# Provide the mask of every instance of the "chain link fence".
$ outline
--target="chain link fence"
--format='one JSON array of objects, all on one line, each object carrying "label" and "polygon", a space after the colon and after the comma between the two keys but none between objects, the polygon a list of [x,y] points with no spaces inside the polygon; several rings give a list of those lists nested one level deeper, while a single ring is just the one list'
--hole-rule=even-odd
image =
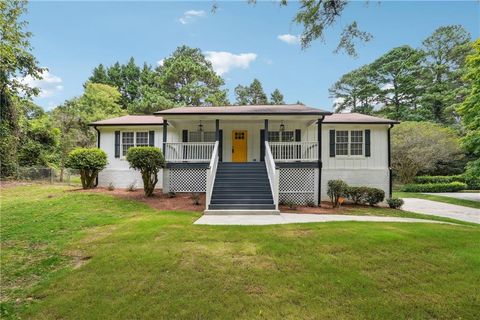
[{"label": "chain link fence", "polygon": [[62,170],[54,168],[46,167],[39,167],[17,167],[15,180],[23,181],[27,181],[49,183],[62,183],[70,185],[76,185],[81,183],[79,174],[77,170],[67,169]]}]

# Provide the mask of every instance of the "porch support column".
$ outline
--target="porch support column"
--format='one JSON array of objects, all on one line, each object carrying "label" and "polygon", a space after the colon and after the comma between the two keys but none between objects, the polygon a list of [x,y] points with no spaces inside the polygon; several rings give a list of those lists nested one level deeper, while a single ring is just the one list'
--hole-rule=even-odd
[{"label": "porch support column", "polygon": [[389,193],[388,195],[390,199],[392,197],[393,185],[392,177],[391,158],[391,129],[392,129],[394,125],[392,124],[390,124],[390,125],[387,132],[388,134],[387,139],[388,159],[389,180]]},{"label": "porch support column", "polygon": [[163,119],[163,144],[162,148],[164,157],[166,158],[166,151],[167,135],[167,131],[168,127],[167,120],[165,119]]},{"label": "porch support column", "polygon": [[317,158],[318,164],[318,171],[319,169],[318,178],[318,205],[320,208],[321,204],[321,195],[322,175],[322,169],[323,165],[322,160],[322,123],[325,117],[326,116],[323,116],[317,120],[317,133],[318,153],[318,160]]},{"label": "porch support column", "polygon": [[268,119],[265,119],[264,122],[265,141],[268,141]]},{"label": "porch support column", "polygon": [[219,141],[219,119],[216,119],[215,122],[215,140],[218,141]]}]

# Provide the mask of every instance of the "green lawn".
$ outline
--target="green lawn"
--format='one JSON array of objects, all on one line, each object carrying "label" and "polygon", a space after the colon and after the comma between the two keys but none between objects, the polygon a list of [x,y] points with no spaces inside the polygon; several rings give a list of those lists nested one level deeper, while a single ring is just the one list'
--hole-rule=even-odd
[{"label": "green lawn", "polygon": [[[70,192],[67,187],[45,186],[23,186],[2,190],[1,258],[2,276],[2,318],[18,316],[23,319],[159,319],[163,318],[226,319],[278,318],[295,319],[332,318],[336,319],[437,318],[449,319],[453,318],[476,319],[480,311],[480,227],[471,225],[464,225],[345,222],[270,226],[196,226],[191,223],[199,217],[198,213],[156,211],[143,204],[96,193]],[[398,211],[381,209],[378,214],[409,215]],[[359,214],[370,214],[371,208],[358,209]]]},{"label": "green lawn", "polygon": [[420,193],[398,192],[394,192],[394,197],[405,198],[416,198],[429,200],[458,205],[474,208],[480,209],[480,202],[476,201],[460,199],[449,197],[437,195],[433,195]]}]

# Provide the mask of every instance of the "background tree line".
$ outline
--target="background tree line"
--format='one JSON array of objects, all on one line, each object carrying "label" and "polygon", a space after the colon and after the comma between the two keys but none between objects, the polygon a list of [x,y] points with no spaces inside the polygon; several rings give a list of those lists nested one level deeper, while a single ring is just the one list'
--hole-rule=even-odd
[{"label": "background tree line", "polygon": [[[31,101],[40,91],[24,84],[21,80],[27,76],[41,80],[43,70],[32,53],[29,41],[31,34],[26,30],[27,22],[20,19],[26,11],[26,1],[0,1],[1,58],[0,63],[0,98],[1,106],[0,147],[1,177],[14,176],[17,166],[51,166],[63,168],[68,154],[75,146],[94,146],[95,134],[88,124],[93,121],[128,114],[151,114],[155,111],[176,106],[225,105],[229,104],[223,78],[215,73],[212,66],[199,49],[180,46],[156,68],[146,64],[138,65],[132,57],[126,64],[117,62],[110,66],[98,65],[84,84],[84,94],[68,100],[47,113]],[[480,147],[479,48],[478,41],[472,46],[469,34],[460,26],[439,27],[417,49],[406,46],[395,48],[371,63],[346,74],[330,88],[331,96],[336,99],[335,111],[353,111],[406,121],[427,121],[427,125],[411,125],[404,136],[400,133],[401,125],[393,128],[398,137],[406,137],[395,144],[394,156],[404,150],[413,150],[407,143],[413,135],[420,137],[436,137],[437,141],[423,139],[409,161],[414,164],[424,163],[428,160],[428,164],[408,169],[415,173],[451,174],[462,172],[468,160],[467,169],[480,175]],[[234,90],[236,104],[284,104],[284,97],[277,88],[268,96],[257,78],[248,85],[238,85]],[[304,27],[312,32],[306,39],[305,45],[322,33],[315,32],[317,26],[324,23],[320,20]],[[315,8],[305,4],[299,12],[300,16]],[[332,8],[327,6],[322,14],[329,15]],[[428,152],[421,152],[428,146],[434,148]],[[427,159],[420,155],[434,155]]]}]

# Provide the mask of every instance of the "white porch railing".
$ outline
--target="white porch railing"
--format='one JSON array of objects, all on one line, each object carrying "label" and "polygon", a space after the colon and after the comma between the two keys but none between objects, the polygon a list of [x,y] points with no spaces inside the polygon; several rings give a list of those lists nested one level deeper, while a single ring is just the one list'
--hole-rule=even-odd
[{"label": "white porch railing", "polygon": [[269,142],[273,159],[277,162],[297,162],[318,161],[318,144],[317,140],[312,142]]},{"label": "white porch railing", "polygon": [[218,151],[219,147],[219,141],[216,141],[214,145],[213,151],[211,155],[211,159],[207,170],[206,185],[206,210],[210,209],[209,208],[212,193],[215,179],[218,165],[219,157]]},{"label": "white porch railing", "polygon": [[276,211],[278,210],[279,198],[279,177],[280,171],[276,167],[275,163],[270,147],[269,142],[265,140],[265,162],[269,180]]},{"label": "white porch railing", "polygon": [[212,154],[215,144],[214,142],[180,142],[178,143],[166,143],[164,152],[165,154],[165,158],[167,162],[210,162]]}]

